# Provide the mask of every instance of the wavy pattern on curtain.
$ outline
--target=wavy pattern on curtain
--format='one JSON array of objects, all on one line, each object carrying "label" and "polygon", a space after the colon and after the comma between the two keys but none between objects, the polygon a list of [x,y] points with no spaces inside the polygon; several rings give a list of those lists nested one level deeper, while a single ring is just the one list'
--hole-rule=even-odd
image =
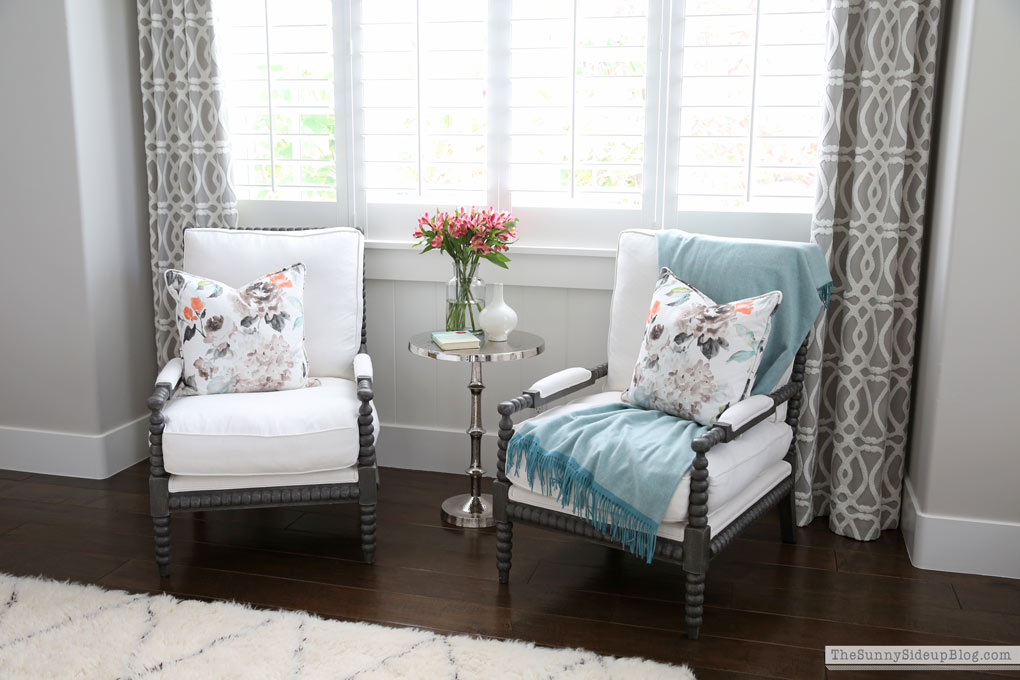
[{"label": "wavy pattern on curtain", "polygon": [[180,266],[183,260],[183,233],[189,227],[237,227],[237,206],[231,179],[229,144],[224,120],[222,86],[215,57],[214,32],[210,0],[138,0],[138,25],[147,176],[148,180],[150,243],[154,298],[157,357],[160,366],[178,353],[172,300],[168,295],[162,274],[167,268]]},{"label": "wavy pattern on curtain", "polygon": [[941,0],[832,0],[827,25],[828,74],[817,199],[811,236],[824,250],[835,282],[830,307],[818,325],[808,356],[805,405],[797,435],[799,463],[795,489],[799,524],[805,525],[818,515],[828,515],[831,531],[860,540],[875,540],[883,530],[898,527],[910,410],[910,398],[921,273],[923,221],[931,142],[939,26],[942,16]]}]

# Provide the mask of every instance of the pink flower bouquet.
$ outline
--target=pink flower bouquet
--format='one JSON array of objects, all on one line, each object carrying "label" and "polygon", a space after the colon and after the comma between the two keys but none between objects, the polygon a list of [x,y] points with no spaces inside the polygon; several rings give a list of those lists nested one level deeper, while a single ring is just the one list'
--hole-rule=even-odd
[{"label": "pink flower bouquet", "polygon": [[517,218],[506,212],[497,212],[491,207],[480,210],[461,207],[452,213],[437,210],[433,216],[426,212],[419,219],[413,236],[416,240],[414,246],[424,252],[439,250],[449,255],[454,263],[454,278],[449,282],[446,330],[477,330],[477,317],[484,303],[484,284],[475,277],[480,260],[485,259],[505,269],[510,259],[506,254],[510,245],[517,240]]}]

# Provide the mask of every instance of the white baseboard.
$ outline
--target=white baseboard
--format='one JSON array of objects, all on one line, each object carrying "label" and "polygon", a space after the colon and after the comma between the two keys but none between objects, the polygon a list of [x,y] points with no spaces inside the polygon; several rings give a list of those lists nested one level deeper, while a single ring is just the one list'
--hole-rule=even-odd
[{"label": "white baseboard", "polygon": [[[468,467],[470,452],[470,440],[465,430],[402,425],[382,422],[377,447],[377,462],[381,466],[409,469],[463,474]],[[491,431],[482,436],[482,465],[488,477],[496,477],[497,439],[495,431]]]},{"label": "white baseboard", "polygon": [[101,434],[85,434],[6,427],[0,426],[0,469],[94,479],[104,479],[147,457],[148,416],[143,416]]},{"label": "white baseboard", "polygon": [[934,570],[967,573],[1020,579],[1020,524],[931,514],[920,511],[909,477],[905,481],[905,496],[901,517],[901,527],[911,563],[918,568]]}]

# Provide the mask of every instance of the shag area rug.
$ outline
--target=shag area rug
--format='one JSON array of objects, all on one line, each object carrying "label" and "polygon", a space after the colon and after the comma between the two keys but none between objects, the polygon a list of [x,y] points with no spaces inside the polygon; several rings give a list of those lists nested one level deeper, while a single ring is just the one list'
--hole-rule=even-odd
[{"label": "shag area rug", "polygon": [[97,679],[234,678],[249,680],[292,678],[368,680],[455,678],[459,680],[534,679],[576,680],[625,678],[695,680],[689,669],[638,659],[617,659],[579,650],[542,648],[526,643],[441,635],[422,630],[328,620],[299,612],[258,610],[235,604],[180,600],[167,595],[150,596],[45,580],[0,574],[0,679],[80,678]]}]

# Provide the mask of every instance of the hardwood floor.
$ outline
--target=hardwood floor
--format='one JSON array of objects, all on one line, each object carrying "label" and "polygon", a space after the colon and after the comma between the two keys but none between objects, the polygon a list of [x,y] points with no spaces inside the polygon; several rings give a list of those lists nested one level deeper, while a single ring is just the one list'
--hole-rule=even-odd
[{"label": "hardwood floor", "polygon": [[[134,591],[165,591],[182,597],[234,600],[257,606],[306,610],[330,617],[531,641],[552,646],[580,646],[604,654],[634,655],[692,666],[700,680],[766,678],[826,678],[822,657],[825,644],[1020,644],[1020,581],[918,570],[911,566],[899,532],[884,532],[880,540],[864,544],[830,534],[823,520],[798,530],[798,545],[782,545],[774,515],[755,523],[712,564],[707,581],[705,620],[700,641],[690,642],[683,635],[683,591],[678,569],[665,565],[648,566],[627,555],[572,538],[516,525],[511,585],[501,588],[496,581],[494,532],[448,529],[439,522],[439,502],[466,489],[461,476],[383,468],[381,472],[377,564],[361,563],[357,505],[181,514],[173,517],[172,577],[161,583],[154,564],[145,464],[140,464],[102,481],[0,471],[0,571],[22,575],[42,575]],[[939,672],[935,677],[993,677],[988,674]],[[834,671],[828,675],[841,679],[872,676]],[[885,672],[872,675],[887,680],[900,674]]]}]

